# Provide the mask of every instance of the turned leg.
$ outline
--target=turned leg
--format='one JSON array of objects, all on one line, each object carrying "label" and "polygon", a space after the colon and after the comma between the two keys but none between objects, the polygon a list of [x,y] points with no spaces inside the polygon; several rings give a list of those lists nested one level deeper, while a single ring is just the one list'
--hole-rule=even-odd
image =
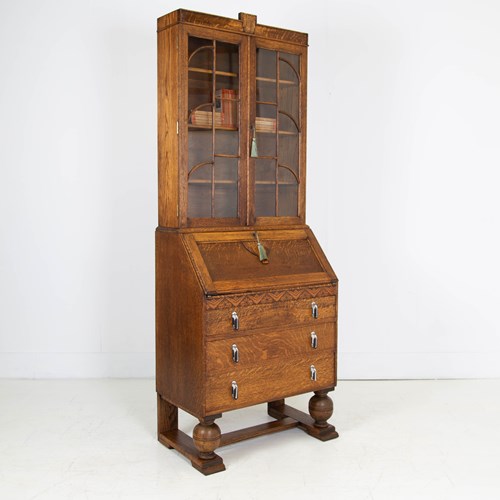
[{"label": "turned leg", "polygon": [[328,426],[327,420],[333,415],[333,402],[331,398],[327,395],[328,391],[324,390],[325,391],[316,391],[309,401],[309,414],[313,417],[314,421],[314,425],[319,428],[324,428]]},{"label": "turned leg", "polygon": [[221,457],[215,454],[215,449],[219,447],[221,439],[221,431],[218,425],[214,421],[222,415],[216,415],[202,418],[199,423],[193,428],[193,442],[198,452],[198,460],[192,462],[193,467],[206,475],[225,470]]},{"label": "turned leg", "polygon": [[331,399],[327,394],[332,389],[318,390],[311,398],[309,404],[309,415],[286,404],[284,399],[268,402],[268,414],[272,417],[278,420],[283,420],[287,418],[295,420],[298,427],[317,439],[325,441],[339,437],[334,426],[326,422],[333,415],[333,403]]},{"label": "turned leg", "polygon": [[[160,396],[160,394],[157,394],[157,411],[158,433],[158,437],[163,434],[169,431],[178,429],[178,408],[167,401]],[[172,445],[166,444],[169,449],[172,449]]]},{"label": "turned leg", "polygon": [[314,436],[324,441],[338,437],[338,433],[336,432],[335,427],[326,421],[333,415],[333,400],[327,395],[329,391],[327,390],[321,390],[319,391],[315,391],[314,396],[312,396],[309,402],[309,412],[314,421],[314,427],[320,432],[314,433]]},{"label": "turned leg", "polygon": [[193,432],[193,440],[196,447],[198,449],[200,458],[205,459],[212,459],[215,455],[214,451],[220,444],[221,432],[219,426],[214,422],[215,418],[213,417],[207,417],[200,420],[200,423],[195,426]]}]

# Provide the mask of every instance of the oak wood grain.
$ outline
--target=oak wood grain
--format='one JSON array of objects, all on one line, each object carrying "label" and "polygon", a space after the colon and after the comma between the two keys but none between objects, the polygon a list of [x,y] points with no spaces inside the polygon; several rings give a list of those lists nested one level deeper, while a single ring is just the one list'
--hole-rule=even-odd
[{"label": "oak wood grain", "polygon": [[[256,241],[251,228],[245,231],[241,230],[233,231],[216,231],[208,233],[195,233],[194,236],[195,241],[208,243],[244,241],[251,242],[255,242]],[[259,230],[258,235],[262,241],[269,240],[305,240],[308,236],[306,230],[298,229],[286,229],[282,230],[268,229],[266,230]]]},{"label": "oak wood grain", "polygon": [[293,419],[285,417],[285,418],[271,422],[269,422],[223,434],[222,433],[220,445],[222,447],[246,440],[290,429],[298,426],[298,422]]},{"label": "oak wood grain", "polygon": [[[237,20],[214,15],[191,11],[183,9],[179,9],[159,18],[157,22],[157,30],[160,31],[178,23],[189,24],[195,26],[204,26],[223,31],[238,33],[245,33],[245,25],[248,25],[248,20]],[[300,32],[262,25],[256,24],[254,33],[248,33],[249,36],[253,35],[288,42],[292,44],[303,45],[307,45],[308,41],[308,34]],[[244,14],[248,17],[252,14]]]},{"label": "oak wood grain", "polygon": [[[157,391],[161,397],[172,404],[185,410],[198,417],[203,416],[204,394],[205,358],[203,336],[203,294],[195,273],[182,244],[180,234],[166,232],[156,232],[156,379]],[[183,292],[179,294],[179,283],[182,283]]]},{"label": "oak wood grain", "polygon": [[[158,437],[161,443],[182,453],[202,473],[207,475],[225,470],[222,458],[214,453],[216,448],[255,437],[297,427],[322,440],[332,439],[338,435],[327,419],[333,412],[333,403],[326,393],[336,385],[338,288],[336,275],[313,233],[305,223],[307,103],[307,34],[258,24],[255,15],[242,13],[235,19],[179,9],[158,19],[158,226],[156,234],[156,385],[158,396]],[[294,170],[289,169],[297,183],[297,210],[286,205],[287,216],[256,216],[255,197],[256,184],[255,159],[250,156],[252,132],[256,124],[257,85],[276,85],[278,97],[274,103],[278,114],[293,110],[297,131],[292,143]],[[212,157],[238,158],[237,190],[238,210],[221,211],[222,217],[215,218],[215,169],[212,174],[211,217],[197,217],[204,211],[188,210],[188,164],[193,153],[193,133],[205,134],[211,130]],[[215,104],[213,96],[228,85],[234,85],[239,99],[239,122],[222,133],[239,134],[238,151],[215,150],[217,126],[203,130],[189,124],[190,108],[208,100]],[[215,421],[223,412],[268,401],[268,413],[279,420],[223,434]],[[280,78],[278,57],[275,80],[256,75],[257,49],[277,51],[294,62],[297,85],[292,89],[288,80]],[[188,69],[188,55],[197,42],[193,37],[209,41],[214,55],[212,70],[196,66]],[[287,406],[283,398],[309,391],[315,391],[309,405],[311,416]],[[178,408],[197,416],[200,422],[193,431],[193,439],[178,429]],[[217,47],[234,57],[238,56],[238,64],[217,68]],[[268,265],[259,262],[255,231],[268,253]],[[214,71],[216,75],[206,96],[201,92],[201,85]],[[285,136],[290,131],[282,130],[276,136],[277,158]],[[224,177],[218,180],[222,187],[220,193],[229,193],[228,185],[236,182]],[[231,318],[233,311],[239,316],[239,330],[233,329]],[[234,83],[217,85],[218,79],[237,78]],[[231,390],[233,381],[238,385],[238,398],[234,400]],[[319,317],[313,319],[312,302],[319,307]],[[311,343],[311,331],[319,342],[315,349]],[[317,380],[311,379],[311,364],[316,368]],[[238,363],[232,355],[233,343],[238,351]],[[279,204],[275,196],[275,211],[278,215]],[[275,181],[275,194],[280,189]]]},{"label": "oak wood grain", "polygon": [[[284,359],[263,361],[255,364],[251,367],[243,369],[234,368],[223,372],[207,373],[206,409],[208,414],[227,411],[276,399],[284,398],[305,392],[323,389],[335,384],[333,352],[324,351],[315,355],[308,356],[304,355],[295,356]],[[231,382],[236,380],[239,390],[238,400],[231,399]],[[315,366],[318,376],[316,381],[311,380],[310,369],[311,364]]]},{"label": "oak wood grain", "polygon": [[[288,326],[280,330],[262,333],[251,332],[243,335],[231,336],[225,339],[209,341],[206,345],[207,370],[209,374],[219,371],[224,372],[234,368],[239,370],[249,368],[261,362],[268,360],[287,358],[295,356],[314,356],[325,351],[334,351],[334,334],[335,326],[333,322],[313,325],[309,328],[307,326],[293,327]],[[234,344],[238,350],[239,356],[238,362],[233,361],[232,350]],[[317,348],[312,348],[312,331],[317,335]]]},{"label": "oak wood grain", "polygon": [[172,27],[171,29],[158,33],[158,214],[159,226],[178,227],[178,218],[177,214],[179,203],[178,193],[179,175],[179,148],[177,131],[179,94],[179,82],[178,27]]},{"label": "oak wood grain", "polygon": [[268,414],[273,417],[278,419],[287,418],[292,418],[298,422],[298,427],[306,432],[313,437],[322,441],[326,441],[340,437],[338,433],[333,425],[329,424],[325,427],[315,427],[315,420],[307,414],[288,405],[283,405],[280,407],[273,407],[272,405],[268,405]]},{"label": "oak wood grain", "polygon": [[220,472],[225,470],[222,458],[215,453],[211,459],[204,459],[199,456],[198,450],[195,446],[192,438],[179,429],[178,429],[168,431],[163,434],[160,434],[159,439],[160,442],[169,448],[173,448],[191,461],[192,466],[205,475],[209,475],[215,473]]},{"label": "oak wood grain", "polygon": [[[321,322],[335,322],[335,296],[329,297],[320,297],[313,300],[309,299],[304,299],[293,301],[278,302],[241,307],[227,307],[222,309],[208,310],[206,314],[206,336],[213,336],[237,338],[238,336],[247,332],[271,330],[283,331],[287,327],[303,325],[305,327],[314,329]],[[239,319],[239,330],[233,330],[231,320],[232,311],[237,312]],[[317,303],[319,314],[318,319],[312,318],[312,302]],[[286,292],[277,289],[274,293],[278,298]]]}]

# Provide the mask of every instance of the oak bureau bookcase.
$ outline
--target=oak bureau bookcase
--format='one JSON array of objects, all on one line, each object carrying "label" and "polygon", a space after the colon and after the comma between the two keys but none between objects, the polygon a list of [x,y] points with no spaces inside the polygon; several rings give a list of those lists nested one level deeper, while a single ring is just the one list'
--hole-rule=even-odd
[{"label": "oak bureau bookcase", "polygon": [[[156,386],[158,398],[158,436],[161,443],[184,454],[201,473],[209,474],[226,469],[215,448],[262,435],[296,427],[323,441],[338,437],[333,425],[327,423],[333,412],[333,402],[327,394],[336,384],[337,332],[337,278],[310,228],[305,223],[307,34],[256,24],[256,16],[242,13],[236,20],[179,9],[158,19],[158,141],[159,225],[156,231]],[[222,435],[216,421],[224,412],[266,402],[271,421]],[[178,408],[200,419],[192,438],[178,429]],[[313,391],[308,414],[286,405],[285,397]]]}]

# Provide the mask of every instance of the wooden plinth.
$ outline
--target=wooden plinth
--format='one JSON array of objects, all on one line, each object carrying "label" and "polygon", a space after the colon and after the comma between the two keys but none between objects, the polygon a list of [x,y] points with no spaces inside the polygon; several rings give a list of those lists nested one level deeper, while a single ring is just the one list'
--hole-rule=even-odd
[{"label": "wooden plinth", "polygon": [[326,426],[320,426],[316,425],[316,421],[309,415],[286,404],[278,405],[273,405],[273,403],[268,403],[268,414],[276,419],[291,418],[296,422],[296,426],[306,432],[310,435],[322,441],[327,441],[339,437],[339,435],[336,431],[334,426],[330,424],[326,424]]},{"label": "wooden plinth", "polygon": [[[268,414],[277,420],[223,434],[217,442],[218,447],[226,446],[249,439],[298,427],[314,437],[322,441],[326,441],[339,437],[333,425],[320,422],[303,412],[285,404],[283,400],[268,403]],[[184,432],[172,426],[164,426],[159,428],[158,438],[161,443],[170,449],[175,449],[191,461],[192,466],[205,475],[208,475],[225,470],[225,466],[221,457],[212,451],[208,453],[201,453],[205,458],[200,455],[200,445],[196,446],[194,440]],[[176,412],[174,419],[171,414],[170,423],[176,426],[177,422]],[[213,425],[214,418],[208,417],[208,423]]]},{"label": "wooden plinth", "polygon": [[225,467],[222,458],[218,455],[214,453],[213,457],[209,459],[202,459],[199,455],[198,449],[195,446],[192,438],[179,429],[175,429],[166,432],[165,434],[159,434],[159,441],[169,448],[173,448],[190,460],[193,467],[205,475],[209,475],[218,472],[224,471]]}]

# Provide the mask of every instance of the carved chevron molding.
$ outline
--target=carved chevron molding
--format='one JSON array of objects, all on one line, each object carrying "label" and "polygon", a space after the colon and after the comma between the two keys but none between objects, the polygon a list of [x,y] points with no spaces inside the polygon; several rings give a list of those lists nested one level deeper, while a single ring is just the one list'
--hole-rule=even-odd
[{"label": "carved chevron molding", "polygon": [[237,294],[225,296],[216,296],[207,298],[206,302],[208,310],[219,309],[228,307],[247,306],[294,300],[331,296],[336,294],[336,286],[329,285],[319,287],[301,288],[275,291],[241,294]]}]

